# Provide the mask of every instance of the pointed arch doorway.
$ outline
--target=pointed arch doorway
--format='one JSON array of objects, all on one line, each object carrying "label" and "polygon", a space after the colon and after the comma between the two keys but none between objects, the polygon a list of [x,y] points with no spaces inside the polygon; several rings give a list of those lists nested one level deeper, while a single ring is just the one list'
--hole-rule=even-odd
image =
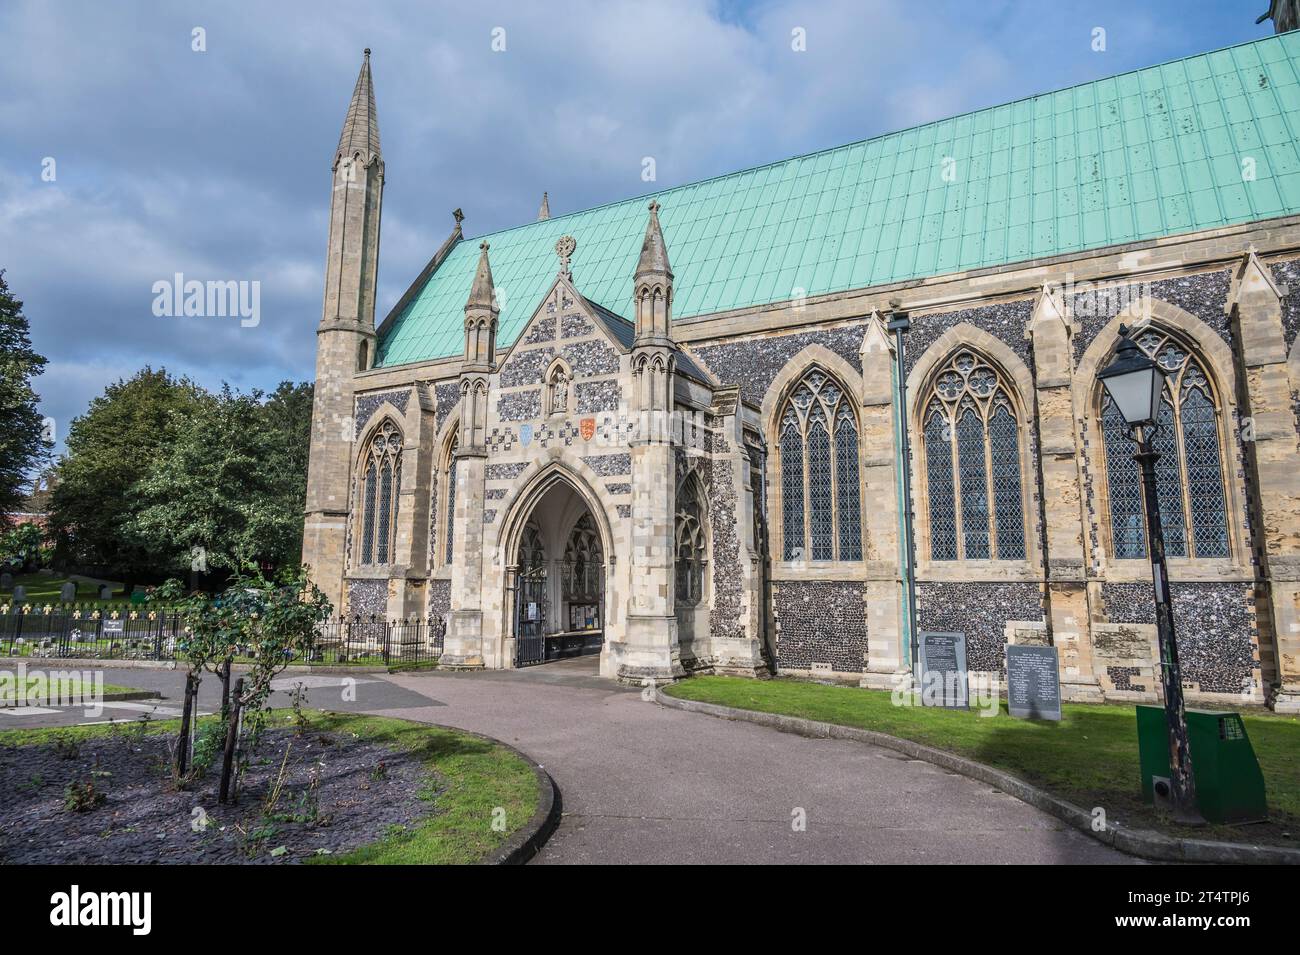
[{"label": "pointed arch doorway", "polygon": [[514,639],[514,666],[530,666],[573,657],[599,654],[604,647],[606,556],[602,536],[586,499],[565,479],[552,480],[535,499],[519,536],[513,567],[512,635]]}]

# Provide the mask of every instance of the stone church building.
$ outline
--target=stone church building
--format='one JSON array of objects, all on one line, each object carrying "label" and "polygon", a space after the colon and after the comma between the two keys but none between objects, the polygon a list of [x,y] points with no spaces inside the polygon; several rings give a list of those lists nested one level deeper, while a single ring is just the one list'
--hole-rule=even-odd
[{"label": "stone church building", "polygon": [[[915,631],[964,631],[971,670],[999,675],[1007,643],[1055,644],[1067,699],[1152,699],[1159,684],[1142,496],[1131,441],[1097,381],[1125,322],[1168,376],[1158,440],[1159,501],[1167,539],[1177,633],[1188,697],[1300,705],[1300,33],[1285,34],[555,218],[545,200],[535,221],[466,242],[459,209],[451,233],[378,327],[374,315],[385,170],[367,50],[332,165],[333,180],[324,312],[320,325],[304,558],[341,614],[428,618],[446,626],[442,665],[509,669],[572,653],[598,653],[601,674],[635,684],[698,672],[798,675],[886,688],[910,668]],[[906,314],[906,334],[887,328]]]}]

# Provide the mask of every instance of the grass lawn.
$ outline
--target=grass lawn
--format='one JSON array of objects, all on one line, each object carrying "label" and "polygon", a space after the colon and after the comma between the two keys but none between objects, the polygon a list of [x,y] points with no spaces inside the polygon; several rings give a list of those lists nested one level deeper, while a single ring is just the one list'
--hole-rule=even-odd
[{"label": "grass lawn", "polygon": [[[27,588],[27,603],[37,606],[47,603],[59,604],[61,596],[61,588],[70,578],[66,575],[42,571],[30,574],[15,574],[13,583]],[[82,580],[77,580],[77,602],[98,602],[98,586]],[[11,601],[12,589],[0,590],[0,602],[7,603]],[[116,595],[122,584],[110,582]],[[115,597],[114,603],[126,600],[126,595]]]},{"label": "grass lawn", "polygon": [[664,689],[669,696],[868,729],[926,744],[1006,770],[1086,809],[1101,806],[1114,821],[1188,837],[1300,847],[1300,719],[1254,712],[1243,713],[1246,729],[1264,774],[1271,821],[1237,827],[1217,826],[1189,829],[1171,826],[1141,799],[1135,711],[1133,705],[1064,704],[1060,723],[1010,718],[1003,707],[998,717],[980,717],[977,712],[894,706],[889,692],[826,685],[783,679],[760,681],[728,677],[696,676]]},{"label": "grass lawn", "polygon": [[[508,749],[471,735],[396,719],[360,715],[304,711],[314,730],[354,735],[416,754],[424,764],[426,775],[422,796],[433,804],[434,813],[410,828],[394,831],[380,841],[341,855],[313,857],[304,861],[310,864],[473,864],[498,848],[531,819],[539,803],[538,783],[530,765]],[[58,738],[88,739],[123,731],[120,724],[0,731],[0,746],[49,743]],[[150,723],[143,731],[150,733],[174,733],[179,731],[179,720]],[[275,711],[272,726],[293,723],[290,710]],[[494,820],[504,818],[501,832],[494,828]]]},{"label": "grass lawn", "polygon": [[[6,703],[21,697],[29,701],[46,700],[49,696],[48,677],[32,675],[26,678],[27,685],[25,694],[20,694],[16,678],[8,679],[0,679],[0,703]],[[54,689],[56,693],[60,692],[75,699],[80,699],[82,695],[81,682],[75,678],[61,683],[56,683]],[[139,692],[136,688],[105,683],[97,688],[92,684],[86,686],[86,694],[99,690],[106,695]]]}]

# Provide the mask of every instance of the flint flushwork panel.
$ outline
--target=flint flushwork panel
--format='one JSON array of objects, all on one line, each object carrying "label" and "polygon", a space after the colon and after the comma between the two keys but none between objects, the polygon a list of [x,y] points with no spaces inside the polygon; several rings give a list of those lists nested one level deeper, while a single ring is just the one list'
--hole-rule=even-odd
[{"label": "flint flushwork panel", "polygon": [[556,328],[557,322],[555,316],[545,316],[539,318],[529,329],[526,336],[521,344],[535,344],[553,341],[556,337]]},{"label": "flint flushwork panel", "polygon": [[575,392],[576,412],[580,414],[617,410],[621,400],[621,390],[617,379],[594,382],[577,382]]},{"label": "flint flushwork panel", "polygon": [[753,338],[748,340],[693,347],[693,351],[723,383],[740,386],[742,397],[760,406],[774,378],[799,351],[812,344],[821,345],[849,362],[857,371],[861,371],[859,353],[866,323],[855,323],[837,328],[790,334]]},{"label": "flint flushwork panel", "polygon": [[968,670],[982,672],[1000,672],[1004,667],[1005,625],[1008,620],[1039,621],[1043,619],[1042,593],[1039,584],[1020,582],[999,583],[985,582],[962,583],[922,581],[916,586],[919,629],[930,631],[956,631],[965,633]]},{"label": "flint flushwork panel", "polygon": [[[1236,693],[1251,685],[1252,671],[1260,666],[1253,645],[1254,630],[1253,589],[1249,583],[1171,582],[1170,588],[1183,682],[1196,682],[1202,691]],[[1103,603],[1109,623],[1155,623],[1151,583],[1107,583],[1103,585]]]},{"label": "flint flushwork panel", "polygon": [[387,582],[382,580],[353,580],[348,582],[348,615],[365,617],[374,616],[385,616],[387,608]]},{"label": "flint flushwork panel", "polygon": [[398,409],[401,413],[405,414],[411,395],[410,389],[404,389],[363,395],[357,398],[356,405],[356,415],[355,433],[359,438],[376,411],[384,402],[388,402]]},{"label": "flint flushwork panel", "polygon": [[913,315],[911,327],[905,338],[906,369],[908,374],[929,346],[949,329],[959,324],[969,324],[986,332],[1006,345],[1027,364],[1031,364],[1029,354],[1030,346],[1024,335],[1033,309],[1033,301],[1028,299],[976,307],[943,313]]},{"label": "flint flushwork panel", "polygon": [[868,640],[863,583],[849,581],[782,581],[773,583],[774,621],[777,629],[776,654],[779,669],[810,670],[819,665],[827,665],[835,672],[853,673],[862,672]]},{"label": "flint flushwork panel", "polygon": [[498,416],[502,421],[522,421],[534,419],[541,416],[541,389],[532,389],[525,391],[503,394],[499,397],[497,406]]},{"label": "flint flushwork panel", "polygon": [[450,414],[457,405],[460,399],[459,386],[457,382],[445,382],[435,385],[436,411],[436,420],[438,429],[441,430]]},{"label": "flint flushwork panel", "polygon": [[[707,485],[709,498],[708,520],[712,536],[712,570],[713,605],[710,612],[710,627],[713,637],[742,638],[748,636],[743,623],[742,604],[743,575],[739,557],[740,547],[736,518],[737,496],[730,457],[714,457],[709,460]],[[721,421],[714,419],[709,422],[714,454],[725,455],[731,451],[722,435]]]},{"label": "flint flushwork panel", "polygon": [[1224,313],[1231,277],[1229,270],[1185,276],[1153,282],[1085,289],[1067,297],[1073,319],[1081,329],[1072,339],[1076,363],[1103,327],[1123,310],[1146,296],[1174,305],[1195,316],[1217,333],[1226,343],[1232,344],[1228,319]]}]

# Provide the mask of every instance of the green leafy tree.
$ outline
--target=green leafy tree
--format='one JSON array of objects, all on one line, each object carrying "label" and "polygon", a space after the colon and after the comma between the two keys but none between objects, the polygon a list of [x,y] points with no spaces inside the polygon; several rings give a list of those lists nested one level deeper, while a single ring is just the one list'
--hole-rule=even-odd
[{"label": "green leafy tree", "polygon": [[44,434],[43,421],[37,407],[38,397],[32,387],[31,380],[43,371],[47,360],[32,349],[28,322],[22,311],[22,302],[12,295],[5,279],[5,273],[0,270],[0,516],[17,509],[29,489],[29,473],[49,458],[51,445]]},{"label": "green leafy tree", "polygon": [[265,467],[271,481],[273,495],[268,504],[283,516],[282,526],[287,536],[273,549],[278,556],[277,563],[283,566],[295,566],[300,563],[312,421],[314,390],[311,382],[296,383],[284,381],[268,396],[263,406],[264,427],[269,437]]},{"label": "green leafy tree", "polygon": [[39,525],[31,522],[18,525],[0,535],[0,565],[14,570],[32,571],[38,569],[47,555],[45,530]]},{"label": "green leafy tree", "polygon": [[156,573],[157,562],[148,545],[129,529],[136,506],[136,486],[149,473],[198,405],[201,390],[187,378],[174,378],[163,369],[144,368],[130,379],[111,384],[69,428],[64,458],[59,462],[51,503],[50,527],[56,541],[56,559],[63,563],[101,567],[126,581],[128,593],[138,578]]},{"label": "green leafy tree", "polygon": [[[136,489],[137,512],[130,529],[149,548],[160,566],[170,569],[189,568],[198,554],[210,568],[234,571],[244,557],[274,568],[295,565],[300,561],[306,474],[305,429],[309,429],[310,399],[305,403],[295,386],[283,386],[264,404],[259,392],[244,394],[225,386],[219,394],[203,395],[170,446]],[[306,408],[307,427],[300,421]]]}]

